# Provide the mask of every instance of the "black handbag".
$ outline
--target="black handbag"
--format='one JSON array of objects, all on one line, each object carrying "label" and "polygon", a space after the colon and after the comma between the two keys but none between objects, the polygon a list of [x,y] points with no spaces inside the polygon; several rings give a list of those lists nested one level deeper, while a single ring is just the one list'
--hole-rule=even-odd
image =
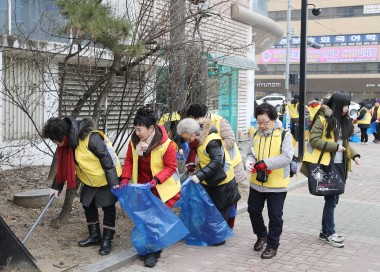
[{"label": "black handbag", "polygon": [[206,191],[215,205],[219,211],[225,209],[230,206],[236,203],[240,200],[241,196],[235,178],[233,178],[230,182],[217,186],[213,186],[203,185]]},{"label": "black handbag", "polygon": [[318,196],[336,195],[343,194],[345,189],[345,171],[344,167],[338,167],[333,161],[333,157],[332,157],[328,166],[320,164],[320,162],[325,151],[327,143],[324,144],[324,145],[317,163],[305,162],[308,170],[308,185],[310,194]]}]

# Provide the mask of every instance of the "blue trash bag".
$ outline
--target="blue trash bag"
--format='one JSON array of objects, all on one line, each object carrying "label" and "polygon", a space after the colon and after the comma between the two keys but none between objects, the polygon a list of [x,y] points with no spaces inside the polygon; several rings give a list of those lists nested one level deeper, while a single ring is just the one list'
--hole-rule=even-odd
[{"label": "blue trash bag", "polygon": [[182,143],[180,148],[183,152],[183,154],[181,154],[178,152],[176,153],[177,157],[177,160],[181,161],[186,162],[187,159],[190,151],[189,144],[188,142],[183,142],[185,143]]},{"label": "blue trash bag", "polygon": [[376,133],[377,125],[377,123],[376,122],[372,122],[370,125],[370,127],[366,130],[368,131],[366,131],[368,135],[375,133]]},{"label": "blue trash bag", "polygon": [[179,216],[190,232],[184,239],[187,245],[205,246],[210,245],[217,244],[233,236],[233,232],[216,207],[201,184],[196,184],[190,181],[191,177],[188,177],[182,184],[180,200],[174,205],[180,208]]},{"label": "blue trash bag", "polygon": [[355,142],[353,143],[361,142],[360,138],[358,137],[356,133],[354,133],[349,139],[350,142]]},{"label": "blue trash bag", "polygon": [[177,242],[185,237],[189,232],[189,231],[179,218],[174,214],[172,210],[163,203],[160,199],[153,195],[150,189],[152,185],[144,184],[129,184],[126,186],[111,190],[114,195],[118,197],[120,203],[124,211],[128,213],[135,225],[131,233],[131,241],[139,255],[145,255],[149,253],[156,252]]}]

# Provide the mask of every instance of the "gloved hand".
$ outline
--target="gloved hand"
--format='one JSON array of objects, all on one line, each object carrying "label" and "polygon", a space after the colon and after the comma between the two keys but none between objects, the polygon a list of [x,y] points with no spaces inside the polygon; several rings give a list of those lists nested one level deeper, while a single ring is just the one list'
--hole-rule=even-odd
[{"label": "gloved hand", "polygon": [[147,183],[151,185],[151,187],[155,187],[157,185],[157,181],[154,179],[153,179],[149,182]]},{"label": "gloved hand", "polygon": [[122,187],[128,185],[130,180],[129,178],[122,178],[120,183],[119,186]]},{"label": "gloved hand", "polygon": [[192,181],[197,184],[198,183],[200,182],[199,178],[195,175],[194,174],[191,178],[191,182]]},{"label": "gloved hand", "polygon": [[55,198],[59,198],[61,194],[61,192],[55,189],[52,189],[51,187],[50,191],[49,198],[52,198],[54,196]]},{"label": "gloved hand", "polygon": [[261,160],[254,164],[254,168],[256,171],[261,170],[266,170],[267,168],[267,166],[263,160]]},{"label": "gloved hand", "polygon": [[189,173],[193,173],[195,170],[195,163],[192,162],[184,165],[186,166]]},{"label": "gloved hand", "polygon": [[253,169],[254,171],[254,165],[253,161],[251,161],[247,160],[245,164],[245,168],[247,170],[245,171],[252,172]]}]

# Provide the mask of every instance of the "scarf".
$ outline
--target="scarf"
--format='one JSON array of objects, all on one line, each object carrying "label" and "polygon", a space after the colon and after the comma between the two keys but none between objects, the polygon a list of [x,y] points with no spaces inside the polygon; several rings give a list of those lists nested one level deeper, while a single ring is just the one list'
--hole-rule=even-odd
[{"label": "scarf", "polygon": [[192,173],[194,172],[196,167],[197,162],[197,147],[199,143],[199,141],[200,140],[196,139],[190,143],[189,144],[189,149],[190,149],[188,157],[186,163],[188,165],[187,167],[189,172]]},{"label": "scarf", "polygon": [[141,139],[136,146],[135,153],[139,155],[139,156],[143,156],[146,151],[151,143],[153,138],[155,135],[155,130],[152,131],[152,132],[145,141],[141,141]]},{"label": "scarf", "polygon": [[74,162],[74,154],[73,150],[70,145],[70,141],[68,136],[66,135],[64,138],[64,142],[62,147],[58,147],[57,151],[58,155],[57,170],[56,180],[57,184],[64,184],[67,179],[67,189],[72,189],[76,187],[76,182]]}]

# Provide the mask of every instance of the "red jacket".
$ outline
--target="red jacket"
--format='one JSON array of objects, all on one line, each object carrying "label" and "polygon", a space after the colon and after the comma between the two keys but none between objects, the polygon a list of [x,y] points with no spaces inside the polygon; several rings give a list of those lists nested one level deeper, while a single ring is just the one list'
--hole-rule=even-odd
[{"label": "red jacket", "polygon": [[[156,130],[156,134],[144,155],[145,156],[139,156],[138,179],[137,183],[142,183],[149,182],[153,177],[151,171],[150,165],[151,151],[155,148],[164,143],[168,138],[167,132],[163,126],[158,125]],[[177,168],[176,151],[175,146],[172,141],[168,147],[163,157],[164,168],[154,177],[159,180],[160,183],[164,183],[167,179],[173,175]],[[139,140],[139,139],[134,132],[129,143],[121,177],[130,179],[132,176],[133,163],[132,154],[132,150],[131,145],[133,144],[135,148]]]}]

